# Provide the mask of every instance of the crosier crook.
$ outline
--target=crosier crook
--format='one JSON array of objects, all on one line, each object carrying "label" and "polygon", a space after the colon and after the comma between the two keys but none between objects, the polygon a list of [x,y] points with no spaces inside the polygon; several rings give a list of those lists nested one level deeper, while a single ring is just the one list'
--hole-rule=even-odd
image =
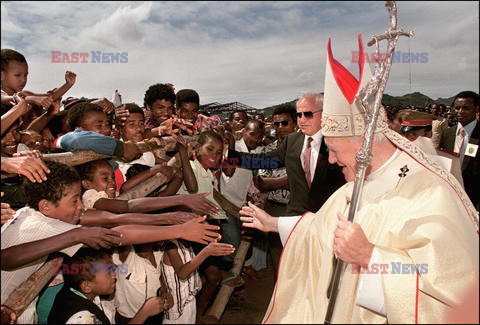
[{"label": "crosier crook", "polygon": [[[379,40],[387,40],[388,44],[387,49],[387,60],[382,60],[376,65],[374,74],[366,86],[360,90],[356,97],[357,100],[364,116],[366,128],[363,143],[356,155],[356,173],[352,197],[349,208],[348,221],[353,222],[358,206],[358,201],[363,188],[366,170],[371,162],[372,156],[371,152],[373,139],[378,117],[380,110],[381,102],[388,78],[392,63],[392,54],[395,48],[399,36],[413,37],[414,33],[411,31],[407,32],[401,29],[397,31],[397,10],[395,1],[386,1],[385,5],[390,16],[390,24],[387,30],[384,34],[373,36],[367,45],[371,46],[375,43],[377,57],[379,57]],[[340,277],[344,269],[344,261],[337,259],[330,292],[329,293],[329,302],[324,322],[326,324],[330,324],[332,318],[338,292]],[[369,101],[375,94],[375,98],[373,108],[371,108]],[[361,57],[358,59],[362,60],[365,58]]]}]

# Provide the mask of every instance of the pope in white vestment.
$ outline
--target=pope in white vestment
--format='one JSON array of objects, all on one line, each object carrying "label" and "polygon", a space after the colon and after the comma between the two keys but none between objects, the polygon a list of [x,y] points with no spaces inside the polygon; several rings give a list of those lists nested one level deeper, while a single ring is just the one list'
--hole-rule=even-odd
[{"label": "pope in white vestment", "polygon": [[[384,157],[374,155],[372,163],[382,161],[372,172],[368,172],[354,222],[359,224],[367,240],[373,247],[367,268],[345,263],[346,267],[342,275],[332,320],[333,323],[445,323],[446,314],[459,307],[466,290],[474,290],[478,298],[478,286],[473,287],[478,276],[479,266],[478,214],[462,187],[452,174],[433,161],[415,144],[387,128],[386,117],[381,115],[377,123],[375,148],[391,148]],[[339,220],[337,213],[347,216],[354,183],[350,181],[332,195],[317,213],[306,213],[283,235],[278,221],[281,238],[286,240],[280,260],[276,286],[263,322],[268,323],[323,323],[328,305],[328,290],[334,270],[334,237]],[[360,76],[358,82],[332,55],[329,40],[328,47],[323,110],[322,132],[330,149],[330,160],[336,154],[330,145],[334,139],[360,138],[364,131],[364,121],[354,97],[370,78],[369,68],[362,61],[363,46],[359,35],[360,58],[359,62]],[[252,207],[242,209],[243,214],[252,216],[250,223],[258,216]]]}]

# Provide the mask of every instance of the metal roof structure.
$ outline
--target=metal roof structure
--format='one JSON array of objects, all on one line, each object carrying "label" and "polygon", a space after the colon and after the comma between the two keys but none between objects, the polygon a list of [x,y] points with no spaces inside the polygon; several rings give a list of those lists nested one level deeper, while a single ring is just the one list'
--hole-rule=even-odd
[{"label": "metal roof structure", "polygon": [[206,104],[200,106],[199,108],[200,112],[207,112],[213,115],[216,114],[224,114],[224,115],[234,111],[239,110],[245,111],[248,113],[253,113],[257,112],[257,109],[248,105],[238,102],[233,102],[222,104],[217,102],[214,102]]}]

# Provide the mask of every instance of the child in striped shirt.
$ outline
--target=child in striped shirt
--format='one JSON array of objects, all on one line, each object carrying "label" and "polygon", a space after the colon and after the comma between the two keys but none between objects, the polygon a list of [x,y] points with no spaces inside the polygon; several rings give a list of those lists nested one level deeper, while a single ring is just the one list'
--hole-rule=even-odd
[{"label": "child in striped shirt", "polygon": [[195,255],[190,245],[182,240],[172,240],[164,242],[163,248],[163,260],[161,277],[168,288],[173,297],[174,302],[173,307],[165,311],[163,324],[195,324],[196,320],[196,303],[195,296],[201,289],[201,281],[197,270],[201,263],[210,256],[223,256],[228,255],[234,252],[234,247],[228,244],[212,242],[202,249],[197,256]]}]

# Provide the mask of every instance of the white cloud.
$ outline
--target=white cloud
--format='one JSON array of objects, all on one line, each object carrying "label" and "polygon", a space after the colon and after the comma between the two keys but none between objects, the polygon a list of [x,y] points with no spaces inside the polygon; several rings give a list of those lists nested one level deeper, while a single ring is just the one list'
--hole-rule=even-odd
[{"label": "white cloud", "polygon": [[[32,2],[2,2],[2,46],[11,46],[25,54],[30,66],[29,88],[37,91],[50,89],[62,83],[65,70],[70,69],[78,74],[77,83],[68,94],[73,96],[110,97],[113,90],[118,88],[126,100],[142,104],[144,92],[152,83],[173,82],[177,89],[192,88],[199,91],[202,103],[239,101],[259,108],[290,100],[306,91],[323,91],[326,39],[331,36],[334,56],[356,75],[358,68],[351,61],[351,51],[358,48],[356,35],[362,32],[365,44],[371,35],[384,32],[389,17],[380,2],[166,2],[159,3],[115,2],[50,2],[39,4]],[[411,69],[412,91],[420,91],[434,98],[451,96],[462,89],[478,90],[478,2],[398,2],[399,27],[415,30],[417,36],[408,42],[405,38],[399,40],[396,50],[428,53],[428,64],[397,64],[393,66],[386,93],[402,95],[410,90],[409,78]],[[114,52],[128,52],[128,64],[50,64],[52,50],[89,52],[95,50]]]}]

